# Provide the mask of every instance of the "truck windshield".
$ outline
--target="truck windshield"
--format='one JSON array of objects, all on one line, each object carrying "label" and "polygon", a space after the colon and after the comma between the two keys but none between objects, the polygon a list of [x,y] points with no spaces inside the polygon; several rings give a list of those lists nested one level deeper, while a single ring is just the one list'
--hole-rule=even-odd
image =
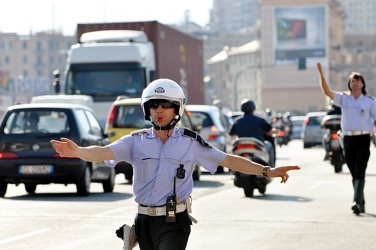
[{"label": "truck windshield", "polygon": [[94,102],[102,102],[115,100],[117,96],[122,95],[133,97],[140,97],[143,90],[146,85],[145,80],[145,75],[144,71],[140,65],[136,63],[98,63],[94,64],[72,64],[67,74],[66,91],[67,94],[76,95],[80,94],[85,95],[89,95],[93,97]]}]

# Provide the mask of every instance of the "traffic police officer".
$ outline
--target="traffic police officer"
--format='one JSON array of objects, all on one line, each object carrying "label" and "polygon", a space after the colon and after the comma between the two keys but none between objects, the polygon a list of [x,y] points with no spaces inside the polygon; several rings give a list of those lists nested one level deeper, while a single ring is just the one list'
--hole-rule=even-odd
[{"label": "traffic police officer", "polygon": [[341,123],[342,134],[344,135],[344,148],[346,163],[351,173],[354,191],[353,203],[351,208],[356,215],[365,212],[364,190],[366,169],[370,154],[370,141],[373,129],[376,124],[376,102],[374,98],[367,95],[365,81],[361,74],[352,71],[348,79],[348,88],[350,91],[350,95],[343,92],[333,91],[329,88],[323,73],[320,62],[317,66],[320,78],[320,84],[324,94],[333,100],[334,104],[340,107],[342,112]]},{"label": "traffic police officer", "polygon": [[118,161],[126,161],[132,164],[134,171],[133,189],[135,197],[135,201],[139,204],[138,213],[135,219],[135,230],[140,249],[181,250],[186,248],[193,218],[189,216],[190,208],[190,197],[193,186],[192,172],[195,164],[202,166],[213,174],[219,165],[248,174],[266,175],[270,177],[281,177],[281,182],[286,182],[288,178],[287,171],[300,168],[296,166],[288,166],[271,169],[241,157],[228,154],[210,146],[195,132],[175,126],[183,114],[186,98],[180,86],[174,81],[167,79],[158,79],[149,84],[142,92],[141,103],[146,119],[151,120],[153,128],[137,131],[118,140],[107,146],[99,146],[79,147],[72,141],[66,138],[59,140],[50,140],[54,148],[62,157],[78,157],[87,161],[95,162],[104,161],[110,167],[114,167]]}]

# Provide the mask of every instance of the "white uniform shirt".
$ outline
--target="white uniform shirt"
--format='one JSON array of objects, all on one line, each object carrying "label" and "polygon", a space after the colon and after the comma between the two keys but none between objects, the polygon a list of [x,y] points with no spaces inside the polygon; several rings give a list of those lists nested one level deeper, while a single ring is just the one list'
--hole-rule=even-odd
[{"label": "white uniform shirt", "polygon": [[374,126],[374,122],[376,119],[376,102],[374,98],[370,96],[366,96],[362,94],[357,98],[352,95],[348,95],[342,92],[334,91],[334,96],[333,100],[335,105],[341,107],[341,113],[342,111],[341,120],[341,127],[343,131],[366,130],[372,131]]},{"label": "white uniform shirt", "polygon": [[108,147],[112,150],[114,157],[114,161],[105,161],[106,165],[110,167],[114,167],[118,161],[125,161],[129,163],[133,166],[134,176],[133,190],[135,195],[135,200],[137,203],[149,206],[160,206],[165,204],[168,196],[173,194],[174,178],[180,165],[183,164],[186,171],[184,180],[176,178],[176,192],[179,202],[186,200],[191,194],[193,187],[193,180],[192,176],[194,163],[202,166],[210,172],[214,174],[220,162],[224,160],[227,154],[215,148],[205,147],[195,140],[189,137],[183,135],[183,128],[175,128],[167,141],[163,145],[160,139],[155,136],[153,128],[151,128],[134,135],[127,135],[112,143]]}]

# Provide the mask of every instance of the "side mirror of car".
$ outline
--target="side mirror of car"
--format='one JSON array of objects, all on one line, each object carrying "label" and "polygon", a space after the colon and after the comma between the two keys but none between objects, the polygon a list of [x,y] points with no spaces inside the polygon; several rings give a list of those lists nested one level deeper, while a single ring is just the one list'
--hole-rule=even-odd
[{"label": "side mirror of car", "polygon": [[109,138],[115,136],[116,133],[112,131],[110,132],[106,134],[105,133],[105,137]]}]

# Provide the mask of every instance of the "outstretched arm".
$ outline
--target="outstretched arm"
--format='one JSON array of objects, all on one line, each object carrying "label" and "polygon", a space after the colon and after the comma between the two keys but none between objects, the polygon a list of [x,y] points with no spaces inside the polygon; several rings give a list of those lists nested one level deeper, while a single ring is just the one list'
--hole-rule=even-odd
[{"label": "outstretched arm", "polygon": [[[230,154],[228,154],[226,158],[220,163],[220,165],[228,168],[234,171],[242,172],[243,173],[247,174],[262,175],[263,170],[264,166],[255,162],[249,160],[243,157]],[[281,167],[273,168],[267,171],[267,175],[272,178],[276,177],[280,177],[281,179],[281,183],[285,183],[288,179],[289,177],[290,176],[286,173],[291,170],[298,170],[301,168],[298,166],[285,166]]]},{"label": "outstretched arm", "polygon": [[319,73],[320,81],[320,85],[323,92],[323,93],[331,99],[333,99],[334,95],[333,91],[330,89],[326,81],[322,68],[320,63],[317,63],[317,68]]},{"label": "outstretched arm", "polygon": [[71,140],[66,138],[61,138],[61,141],[55,140],[51,140],[52,146],[61,157],[73,158],[75,157],[80,158],[86,161],[95,162],[100,162],[106,160],[113,160],[113,154],[110,148],[101,146],[96,146],[96,145],[85,147],[81,147]]}]

